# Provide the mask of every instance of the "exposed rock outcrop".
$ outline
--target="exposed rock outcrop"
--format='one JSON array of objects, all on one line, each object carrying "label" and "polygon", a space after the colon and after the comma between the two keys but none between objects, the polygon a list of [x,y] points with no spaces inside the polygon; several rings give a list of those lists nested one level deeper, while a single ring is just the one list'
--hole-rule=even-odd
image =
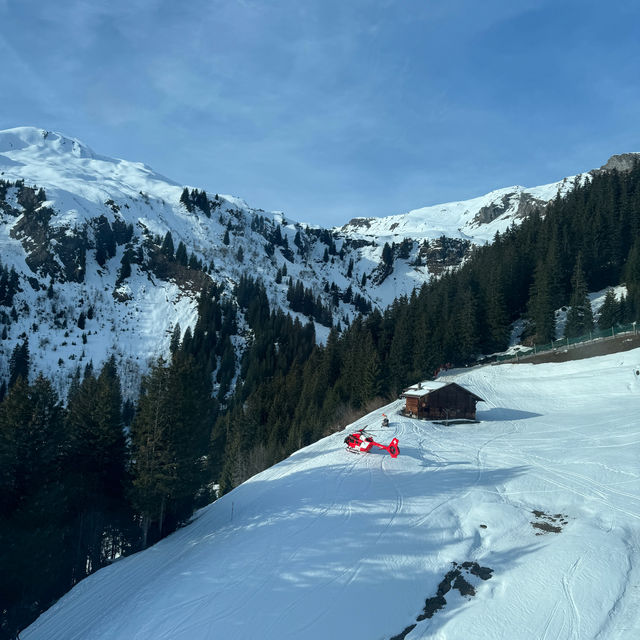
[{"label": "exposed rock outcrop", "polygon": [[640,161],[640,153],[624,153],[622,154],[614,155],[610,157],[606,164],[600,167],[600,170],[607,171],[615,170],[620,171],[630,171],[633,167],[635,162]]},{"label": "exposed rock outcrop", "polygon": [[544,201],[536,198],[525,192],[513,192],[503,196],[499,202],[486,206],[482,207],[472,221],[477,224],[488,224],[502,215],[510,211],[512,212],[512,217],[518,219],[522,219],[528,216],[536,209],[540,209],[548,203]]}]

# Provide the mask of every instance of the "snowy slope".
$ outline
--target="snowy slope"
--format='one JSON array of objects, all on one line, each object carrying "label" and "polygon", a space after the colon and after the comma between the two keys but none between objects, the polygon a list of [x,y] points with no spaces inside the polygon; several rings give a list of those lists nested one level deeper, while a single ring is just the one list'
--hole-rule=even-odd
[{"label": "snowy slope", "polygon": [[422,207],[405,213],[376,218],[355,218],[345,225],[338,228],[339,232],[361,238],[374,239],[378,242],[399,242],[406,238],[418,241],[435,240],[442,236],[469,240],[475,244],[484,244],[492,241],[497,232],[501,233],[527,215],[535,208],[542,208],[559,195],[564,196],[576,186],[588,182],[593,174],[604,171],[629,171],[640,157],[640,152],[631,152],[612,156],[604,165],[596,169],[541,186],[532,187],[514,186],[498,189],[472,199]]},{"label": "snowy slope", "polygon": [[[396,460],[383,453],[353,455],[344,449],[344,432],[327,437],[257,476],[197,514],[193,523],[151,548],[102,570],[78,585],[20,636],[25,640],[127,640],[300,639],[348,638],[352,640],[388,639],[415,624],[407,639],[429,638],[520,639],[627,639],[640,637],[640,432],[637,416],[640,405],[640,349],[589,360],[547,365],[504,365],[468,370],[450,377],[486,400],[478,405],[479,424],[446,426],[399,417],[400,400],[362,419],[349,428],[371,425],[381,441],[400,438],[400,455]],[[427,599],[434,597],[447,572],[467,561],[493,570],[488,581],[459,568],[477,595],[464,597],[455,588],[445,593],[446,605],[429,618],[417,622]],[[382,410],[390,416],[390,428],[379,428]]]},{"label": "snowy slope", "polygon": [[[61,391],[77,366],[92,361],[96,367],[114,352],[122,372],[129,372],[127,388],[136,389],[136,379],[152,359],[167,353],[171,332],[178,323],[183,331],[195,324],[197,299],[203,277],[196,273],[198,284],[160,277],[150,266],[150,244],[157,247],[167,232],[171,232],[175,249],[180,242],[204,265],[207,278],[224,287],[225,296],[234,300],[234,287],[243,275],[262,278],[272,305],[285,309],[305,323],[311,318],[292,308],[287,296],[289,280],[302,283],[328,310],[334,324],[349,322],[363,308],[355,303],[358,295],[364,303],[380,307],[390,304],[397,293],[409,291],[429,277],[428,271],[402,285],[398,292],[391,290],[378,295],[375,284],[362,285],[363,275],[372,276],[381,258],[372,254],[363,260],[358,248],[331,231],[291,221],[281,213],[252,208],[239,198],[208,193],[209,215],[196,206],[190,210],[181,200],[184,187],[158,174],[144,164],[101,156],[76,139],[32,127],[21,127],[0,131],[0,261],[18,273],[20,288],[13,301],[16,319],[9,321],[10,306],[0,308],[0,330],[7,329],[7,339],[0,342],[0,378],[7,376],[9,356],[16,345],[29,335],[33,375],[40,371],[55,379]],[[100,228],[124,234],[131,228],[131,239],[119,241],[115,253],[102,264],[97,259]],[[142,256],[140,264],[132,264],[132,275],[121,285],[116,278],[126,248]],[[21,194],[24,185],[34,196],[42,190],[44,199],[28,212]],[[314,317],[317,337],[321,342],[327,338],[330,323]],[[76,326],[80,312],[87,313],[90,306],[94,310],[85,330]],[[349,263],[357,263],[350,275]],[[51,284],[56,295],[48,295]]]},{"label": "snowy slope", "polygon": [[551,184],[530,188],[515,186],[499,189],[482,196],[464,201],[452,202],[420,208],[406,213],[379,218],[356,218],[340,228],[341,232],[398,242],[406,237],[416,240],[434,240],[443,235],[452,238],[470,239],[477,244],[484,244],[491,241],[497,232],[503,232],[513,223],[531,211],[533,205],[543,206],[556,197],[558,193],[562,195],[571,189],[577,181],[583,181],[589,174],[581,174]]},{"label": "snowy slope", "polygon": [[[288,275],[331,303],[324,284],[335,283],[343,293],[352,282],[345,277],[348,257],[333,256],[328,265],[322,260],[326,245],[302,226],[287,220],[281,213],[253,209],[237,197],[209,194],[210,216],[197,209],[190,211],[180,201],[183,188],[142,164],[100,156],[78,140],[27,126],[0,132],[0,180],[9,185],[0,201],[0,258],[3,266],[17,270],[20,288],[13,302],[18,318],[9,323],[9,308],[0,308],[7,316],[0,323],[9,335],[0,345],[0,377],[7,377],[7,365],[12,349],[29,335],[34,376],[37,370],[55,378],[61,391],[77,366],[92,361],[97,367],[114,352],[128,388],[135,389],[140,372],[144,372],[150,360],[167,353],[171,332],[178,323],[183,331],[194,326],[199,287],[190,282],[159,278],[149,266],[149,246],[171,232],[175,248],[181,242],[206,268],[206,277],[225,288],[225,296],[233,299],[233,288],[243,274],[262,278],[273,304],[287,310],[287,278],[276,282],[277,271],[286,265]],[[102,265],[97,262],[98,226],[107,224],[120,229],[132,228],[132,239],[125,244],[119,242],[115,254]],[[144,264],[132,266],[132,274],[121,286],[116,282],[121,260],[126,247],[142,253]],[[19,182],[46,193],[46,199],[29,215],[20,200]],[[333,310],[336,322],[355,316],[356,310],[351,303],[339,301]],[[77,327],[78,315],[93,306],[93,316],[84,330]],[[284,246],[274,246],[270,239],[276,230],[293,251],[285,257]],[[294,240],[297,231],[303,232],[304,254],[297,250]],[[328,327],[315,323],[319,340],[326,338]],[[25,232],[21,227],[28,215],[36,219]],[[48,285],[53,285],[55,295],[48,295]],[[230,243],[224,244],[225,232],[229,233]],[[41,225],[37,218],[51,217]],[[293,312],[305,323],[308,318]],[[77,274],[71,267],[78,262]]]}]

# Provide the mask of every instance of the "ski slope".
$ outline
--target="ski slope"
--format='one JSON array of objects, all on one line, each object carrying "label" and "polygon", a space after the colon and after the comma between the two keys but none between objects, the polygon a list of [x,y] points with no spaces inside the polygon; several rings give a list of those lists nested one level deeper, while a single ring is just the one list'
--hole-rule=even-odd
[{"label": "ski slope", "polygon": [[[82,582],[20,635],[23,640],[175,640],[248,639],[363,640],[390,639],[415,624],[406,639],[632,639],[640,635],[640,349],[623,353],[560,364],[491,366],[459,372],[450,377],[486,400],[478,405],[479,424],[445,426],[400,417],[399,400],[357,421],[349,429],[370,425],[378,440],[387,444],[395,434],[400,440],[400,456],[394,460],[382,451],[359,455],[346,451],[343,440],[348,430],[323,439],[255,477],[197,514],[194,522],[148,550],[118,561]],[[454,563],[474,562],[493,571],[489,580],[461,571],[477,594],[464,596],[454,588],[444,595],[447,604],[430,618],[415,621]],[[389,415],[391,423],[386,430],[380,427],[382,411]]]}]

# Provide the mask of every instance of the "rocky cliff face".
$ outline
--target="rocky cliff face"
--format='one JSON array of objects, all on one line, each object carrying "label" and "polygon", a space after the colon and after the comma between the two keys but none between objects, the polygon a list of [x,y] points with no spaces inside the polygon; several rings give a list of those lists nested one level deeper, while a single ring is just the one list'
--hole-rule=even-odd
[{"label": "rocky cliff face", "polygon": [[473,222],[477,225],[486,225],[490,223],[511,211],[513,220],[520,220],[530,215],[535,210],[542,211],[548,202],[536,197],[526,192],[512,192],[504,195],[497,201],[482,207],[474,217]]},{"label": "rocky cliff face", "polygon": [[632,169],[635,162],[640,162],[640,153],[625,153],[623,154],[614,155],[610,157],[606,164],[599,168],[600,170],[607,171],[615,170],[620,171],[628,171]]}]

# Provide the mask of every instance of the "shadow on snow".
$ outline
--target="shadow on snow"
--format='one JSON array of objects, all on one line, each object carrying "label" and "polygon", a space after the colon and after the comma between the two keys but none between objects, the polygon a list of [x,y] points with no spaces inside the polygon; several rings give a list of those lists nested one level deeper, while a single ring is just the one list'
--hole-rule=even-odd
[{"label": "shadow on snow", "polygon": [[525,411],[509,408],[496,407],[485,411],[477,411],[477,420],[484,422],[511,421],[527,419],[541,416],[541,414]]}]

